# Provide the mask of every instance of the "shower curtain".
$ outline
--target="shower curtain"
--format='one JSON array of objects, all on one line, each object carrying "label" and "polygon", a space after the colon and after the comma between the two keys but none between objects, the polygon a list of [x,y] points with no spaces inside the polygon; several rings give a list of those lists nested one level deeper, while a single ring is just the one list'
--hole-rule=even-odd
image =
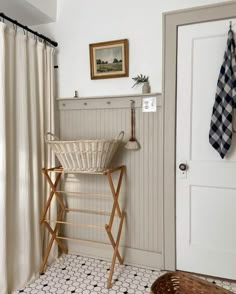
[{"label": "shower curtain", "polygon": [[[22,31],[18,32],[5,24],[0,22],[0,273],[0,293],[5,294],[24,286],[29,281],[37,277],[42,257],[43,248],[42,242],[45,238],[39,224],[40,216],[44,202],[45,192],[45,186],[41,172],[42,167],[51,165],[52,158],[45,145],[43,139],[46,131],[54,132],[54,112],[53,69],[54,49],[26,35]],[[51,214],[56,213],[56,206]],[[57,248],[54,248],[54,256]]]}]

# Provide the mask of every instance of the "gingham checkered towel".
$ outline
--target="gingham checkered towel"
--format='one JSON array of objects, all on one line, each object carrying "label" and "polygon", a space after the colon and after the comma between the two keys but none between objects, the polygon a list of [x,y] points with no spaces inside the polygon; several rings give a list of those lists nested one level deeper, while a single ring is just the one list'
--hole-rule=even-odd
[{"label": "gingham checkered towel", "polygon": [[211,121],[209,136],[209,141],[212,146],[216,149],[223,159],[230,147],[232,139],[232,133],[233,125],[232,127],[233,110],[236,105],[236,63],[235,46],[234,35],[231,29],[228,34],[227,47],[224,56],[224,60],[220,70],[217,86],[215,101],[212,114]]}]

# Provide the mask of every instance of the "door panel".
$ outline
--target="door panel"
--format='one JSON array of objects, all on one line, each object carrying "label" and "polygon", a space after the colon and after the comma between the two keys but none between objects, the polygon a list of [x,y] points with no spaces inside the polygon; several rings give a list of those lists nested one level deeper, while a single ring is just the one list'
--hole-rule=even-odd
[{"label": "door panel", "polygon": [[[228,231],[234,232],[233,231],[236,225],[235,211],[236,207],[235,198],[235,189],[227,189],[209,187],[191,186],[190,193],[190,205],[189,209],[190,229],[190,243],[194,246],[208,249],[210,251],[214,249],[217,251],[219,250],[223,252],[225,251],[234,252],[236,247],[236,234],[232,235],[228,235]],[[224,211],[228,211],[228,217],[225,217]],[[225,197],[221,197],[223,193]],[[228,230],[225,230],[227,226]]]},{"label": "door panel", "polygon": [[[211,116],[219,71],[221,66],[226,45],[229,20],[198,24],[179,27],[178,32],[178,57],[177,80],[177,127],[176,150],[176,222],[177,244],[177,269],[227,278],[236,279],[236,135],[233,136],[232,147],[223,161],[218,154],[209,143],[208,137]],[[182,162],[187,164],[187,171],[181,171],[178,167]],[[236,30],[236,18],[233,23]]]}]

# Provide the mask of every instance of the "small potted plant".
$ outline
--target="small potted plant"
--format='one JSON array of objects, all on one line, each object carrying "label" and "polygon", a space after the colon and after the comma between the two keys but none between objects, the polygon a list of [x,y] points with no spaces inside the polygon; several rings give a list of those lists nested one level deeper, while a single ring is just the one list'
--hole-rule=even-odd
[{"label": "small potted plant", "polygon": [[131,87],[134,87],[139,84],[143,84],[142,91],[143,94],[146,94],[150,92],[149,79],[149,77],[141,74],[139,75],[135,76],[137,77],[132,78],[135,82],[135,84]]}]

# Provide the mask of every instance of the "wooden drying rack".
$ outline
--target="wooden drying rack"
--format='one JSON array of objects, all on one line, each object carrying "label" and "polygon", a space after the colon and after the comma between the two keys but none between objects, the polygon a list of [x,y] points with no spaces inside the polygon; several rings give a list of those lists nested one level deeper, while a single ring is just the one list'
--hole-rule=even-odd
[{"label": "wooden drying rack", "polygon": [[[54,241],[56,241],[63,253],[68,254],[68,249],[63,245],[63,240],[70,240],[106,245],[110,245],[109,243],[105,243],[75,238],[71,238],[57,235],[61,225],[64,224],[78,226],[85,226],[89,228],[91,227],[99,229],[104,229],[104,227],[96,225],[82,224],[63,221],[64,213],[70,211],[110,216],[108,224],[105,224],[105,228],[111,244],[114,250],[107,284],[107,288],[111,287],[112,280],[116,259],[117,258],[120,264],[123,265],[123,259],[119,252],[119,245],[122,229],[125,213],[121,211],[118,201],[120,190],[125,169],[124,165],[118,167],[105,170],[101,172],[73,171],[73,172],[64,171],[62,167],[44,168],[42,170],[51,189],[41,217],[40,223],[45,225],[51,235],[51,238],[48,244],[42,264],[40,268],[40,273],[44,272],[49,255]],[[113,199],[113,203],[111,213],[107,212],[70,208],[66,207],[60,193],[76,194],[81,195],[86,193],[61,191],[57,190],[57,187],[60,181],[61,175],[64,173],[88,174],[97,175],[103,175],[107,178]],[[49,220],[45,218],[47,213],[54,195],[59,203],[60,209],[56,220]],[[116,211],[120,221],[116,239],[113,237],[112,230],[113,223]],[[115,188],[112,177],[112,173],[119,172],[119,179],[116,188]],[[50,176],[50,173],[57,173],[54,184]],[[98,196],[109,196],[102,194],[92,194]],[[49,223],[55,223],[54,229]]]}]

